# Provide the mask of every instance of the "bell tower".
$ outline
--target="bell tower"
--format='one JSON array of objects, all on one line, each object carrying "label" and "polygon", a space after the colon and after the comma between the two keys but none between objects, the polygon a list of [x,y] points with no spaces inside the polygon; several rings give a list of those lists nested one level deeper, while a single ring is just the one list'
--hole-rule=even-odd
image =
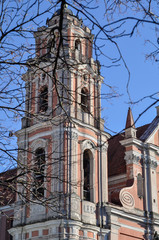
[{"label": "bell tower", "polygon": [[55,12],[52,18],[47,20],[47,27],[40,27],[35,34],[36,52],[34,58],[28,60],[28,70],[23,77],[26,84],[26,95],[25,116],[22,120],[22,129],[17,132],[18,144],[18,170],[17,195],[13,227],[10,231],[14,240],[27,239],[75,239],[100,239],[105,239],[109,232],[106,228],[106,220],[104,216],[104,205],[107,201],[107,195],[108,189],[107,184],[107,142],[109,135],[104,132],[104,123],[101,117],[101,108],[100,95],[102,79],[100,75],[100,66],[92,57],[93,36],[89,28],[85,26],[81,20],[74,16],[71,10],[64,8]]}]

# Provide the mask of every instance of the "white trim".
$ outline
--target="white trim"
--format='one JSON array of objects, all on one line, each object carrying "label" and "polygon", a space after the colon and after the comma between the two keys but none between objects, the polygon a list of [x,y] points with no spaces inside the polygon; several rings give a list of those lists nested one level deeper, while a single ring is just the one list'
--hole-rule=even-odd
[{"label": "white trim", "polygon": [[[138,227],[133,227],[129,225],[125,224],[119,222],[121,228],[122,227],[123,227],[133,230],[144,233],[145,232],[145,228],[143,226],[143,229],[137,228]],[[131,225],[131,222],[130,223]]]},{"label": "white trim", "polygon": [[146,143],[146,147],[152,150],[157,151],[158,155],[159,153],[159,146],[154,145],[156,144],[150,143]]},{"label": "white trim", "polygon": [[51,135],[51,131],[44,131],[40,133],[37,133],[36,135],[36,132],[34,136],[30,137],[29,138],[29,142],[37,140],[37,141],[40,139],[37,139],[45,136]]},{"label": "white trim", "polygon": [[30,146],[32,150],[33,151],[34,151],[39,148],[41,148],[45,149],[46,152],[47,144],[47,140],[40,138],[35,137],[37,138],[32,142]]},{"label": "white trim", "polygon": [[[42,137],[51,135],[58,132],[59,133],[61,132],[63,135],[64,131],[59,130],[59,131],[56,129],[53,130],[40,132],[41,133],[36,133],[32,136],[28,138],[29,142],[30,142]],[[71,129],[74,130],[72,131],[78,134],[78,136],[88,138],[97,144],[99,142],[98,139],[98,135],[97,138],[94,137],[88,134],[84,133],[81,132],[75,129]],[[35,131],[39,129],[41,129],[44,127],[42,126],[40,127],[35,129]],[[21,143],[23,142],[25,141],[21,141]],[[92,129],[89,130],[93,131]],[[34,131],[33,128],[32,131]],[[104,142],[101,143],[104,144]],[[64,128],[63,130],[65,130]],[[51,128],[51,125],[50,126]],[[96,135],[96,132],[95,133]]]},{"label": "white trim", "polygon": [[116,215],[121,218],[123,217],[125,219],[130,221],[132,220],[137,222],[146,223],[147,219],[142,215],[140,214],[144,214],[144,212],[136,209],[127,210],[127,211],[126,213],[126,209],[122,207],[123,208],[119,207],[117,207],[121,209],[114,208],[114,206],[109,205],[109,206],[111,209],[111,214]]},{"label": "white trim", "polygon": [[[29,232],[32,231],[39,231],[43,229],[50,228],[52,229],[55,225],[55,227],[60,225],[61,223],[63,226],[67,226],[71,227],[71,224],[74,227],[78,227],[82,230],[86,229],[90,231],[94,231],[98,233],[101,231],[100,227],[98,227],[95,225],[91,225],[83,223],[79,221],[59,219],[57,220],[52,220],[40,222],[18,227],[14,227],[9,230],[9,233],[12,234],[12,235],[21,233],[23,228],[23,233]],[[102,229],[102,233],[103,231],[107,233],[108,233],[111,231],[108,229]]]},{"label": "white trim", "polygon": [[7,206],[2,206],[0,207],[0,211],[9,210],[14,210],[14,206],[6,205]]}]

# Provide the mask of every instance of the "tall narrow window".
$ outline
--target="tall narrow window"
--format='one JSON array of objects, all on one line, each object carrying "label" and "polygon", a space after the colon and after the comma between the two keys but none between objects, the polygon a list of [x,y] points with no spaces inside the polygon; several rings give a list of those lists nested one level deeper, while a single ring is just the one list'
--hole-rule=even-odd
[{"label": "tall narrow window", "polygon": [[41,90],[40,94],[40,98],[39,111],[42,112],[46,112],[48,108],[48,89],[45,85]]},{"label": "tall narrow window", "polygon": [[42,197],[44,196],[44,178],[45,162],[45,153],[44,149],[40,148],[38,148],[35,153],[34,170],[34,179],[33,194],[33,198]]},{"label": "tall narrow window", "polygon": [[83,111],[88,113],[89,111],[89,101],[88,90],[86,88],[82,88],[81,93],[81,108]]},{"label": "tall narrow window", "polygon": [[82,59],[82,54],[81,43],[79,39],[78,38],[75,42],[75,59],[79,61],[83,60]]},{"label": "tall narrow window", "polygon": [[75,42],[75,49],[79,51],[81,51],[81,43],[79,39],[78,38]]},{"label": "tall narrow window", "polygon": [[50,58],[51,56],[51,52],[52,54],[54,47],[55,49],[55,39],[53,38],[51,39],[50,40],[47,45],[47,57]]},{"label": "tall narrow window", "polygon": [[90,187],[91,186],[90,179],[90,159],[89,150],[85,150],[83,154],[83,162],[84,178],[83,193],[84,200],[90,201],[90,196],[91,198],[90,194],[91,196],[90,191],[91,190]]},{"label": "tall narrow window", "polygon": [[143,179],[141,174],[139,173],[137,176],[137,194],[139,198],[142,198],[143,196]]}]

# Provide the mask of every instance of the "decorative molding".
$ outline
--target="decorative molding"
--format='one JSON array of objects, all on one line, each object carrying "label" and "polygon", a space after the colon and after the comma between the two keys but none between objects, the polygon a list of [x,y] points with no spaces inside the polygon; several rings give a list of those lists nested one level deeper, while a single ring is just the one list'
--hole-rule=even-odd
[{"label": "decorative molding", "polygon": [[90,140],[84,140],[80,142],[81,144],[81,148],[82,152],[85,152],[83,151],[87,149],[91,150],[92,154],[93,153],[94,156],[96,148],[96,147],[94,143]]},{"label": "decorative molding", "polygon": [[150,168],[156,169],[158,164],[157,165],[157,161],[154,157],[150,156],[144,156],[143,159],[143,161],[147,167],[152,167]]},{"label": "decorative molding", "polygon": [[83,223],[95,225],[96,223],[96,205],[94,203],[86,201],[83,201],[82,204],[82,219]]},{"label": "decorative molding", "polygon": [[96,208],[94,205],[93,207],[91,203],[90,205],[89,201],[88,203],[84,203],[84,212],[87,213],[94,214],[96,209]]},{"label": "decorative molding", "polygon": [[47,140],[41,139],[37,138],[39,139],[34,140],[31,145],[32,152],[33,150],[34,152],[37,148],[41,147],[39,148],[44,148],[45,149],[47,145]]},{"label": "decorative molding", "polygon": [[141,154],[140,154],[133,152],[126,152],[125,155],[124,159],[125,159],[127,166],[129,164],[133,164],[131,163],[135,164],[139,164],[141,158]]},{"label": "decorative molding", "polygon": [[65,132],[67,132],[68,139],[76,140],[77,142],[78,138],[78,134],[77,131],[72,129],[73,128],[69,129],[71,128],[64,128]]},{"label": "decorative molding", "polygon": [[123,206],[124,207],[128,209],[133,209],[135,206],[135,202],[134,198],[129,192],[124,189],[123,188],[120,192],[119,196],[120,200],[120,201]]},{"label": "decorative molding", "polygon": [[28,142],[35,141],[40,138],[43,137],[45,137],[51,135],[51,131],[43,131],[39,133],[36,133],[28,139],[30,141]]},{"label": "decorative molding", "polygon": [[102,143],[102,148],[101,146],[102,152],[107,152],[108,148],[108,145],[107,147],[104,143],[104,146]]},{"label": "decorative molding", "polygon": [[98,151],[107,152],[108,150],[108,144],[106,140],[104,141],[100,141],[99,138],[97,142],[98,146]]}]

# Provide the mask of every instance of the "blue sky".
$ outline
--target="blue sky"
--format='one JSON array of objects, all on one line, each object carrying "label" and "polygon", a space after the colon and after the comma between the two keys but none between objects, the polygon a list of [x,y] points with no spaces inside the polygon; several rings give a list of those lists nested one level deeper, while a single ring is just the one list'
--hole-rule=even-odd
[{"label": "blue sky", "polygon": [[[129,89],[132,101],[136,102],[143,97],[148,96],[156,92],[159,92],[159,82],[158,75],[159,67],[158,63],[150,60],[146,60],[146,54],[150,53],[153,49],[149,43],[145,44],[146,39],[153,41],[156,45],[157,41],[157,37],[153,26],[150,25],[145,28],[140,29],[139,34],[135,34],[132,38],[129,37],[120,39],[119,44],[121,50],[124,58],[130,71],[130,80]],[[105,81],[111,85],[116,86],[116,88],[122,96],[108,102],[108,104],[103,104],[104,109],[102,114],[106,120],[106,126],[116,132],[121,131],[125,126],[126,118],[129,105],[132,109],[134,120],[136,120],[141,112],[143,112],[154,100],[148,98],[138,103],[133,105],[129,104],[129,97],[126,90],[126,86],[128,78],[128,74],[124,66],[121,65],[120,67],[108,69],[102,69],[102,74],[105,78]],[[156,115],[156,111],[155,107],[152,107],[137,121],[136,126],[140,126],[145,124],[151,122]]]},{"label": "blue sky", "polygon": [[[157,92],[159,93],[159,75],[158,77],[159,69],[159,64],[151,59],[147,59],[147,55],[156,50],[153,45],[154,44],[159,47],[157,40],[159,36],[159,32],[157,27],[153,24],[139,24],[131,38],[129,37],[116,38],[114,39],[118,45],[122,54],[124,60],[130,72],[130,76],[129,91],[132,102],[135,102],[145,97],[145,96],[149,96]],[[114,89],[122,96],[106,101],[102,99],[102,116],[105,120],[105,126],[109,129],[117,133],[118,132],[125,128],[125,126],[128,108],[130,106],[132,110],[135,121],[143,111],[156,100],[147,98],[135,104],[130,104],[130,100],[127,91],[126,87],[128,80],[128,73],[122,61],[118,61],[119,65],[120,66],[116,67],[107,68],[103,67],[101,69],[101,73],[104,78],[104,82],[109,85],[114,86]],[[136,123],[136,127],[146,124],[151,122],[156,115],[156,110],[155,106],[154,106],[141,116],[141,117]],[[110,57],[116,57],[118,54],[116,49],[113,44],[108,41],[103,40],[100,45],[105,44],[102,50],[103,50],[104,54]],[[99,22],[103,25],[108,23],[107,18],[103,16],[104,11],[100,4],[96,4],[101,7],[97,10],[95,10],[95,15]],[[121,28],[123,31],[130,32],[134,24],[132,21],[127,21]],[[100,60],[101,65],[105,65],[110,66],[111,60],[109,62],[107,58],[101,57]],[[141,14],[135,12],[131,13],[131,12],[127,14],[130,16],[137,16],[142,18]],[[114,20],[119,19],[122,17],[126,17],[126,15],[117,15],[116,13]],[[102,94],[106,93],[108,90],[103,84],[102,89]],[[154,96],[159,99],[159,94]],[[118,33],[121,31],[117,29]],[[111,131],[109,131],[112,135]]]}]

